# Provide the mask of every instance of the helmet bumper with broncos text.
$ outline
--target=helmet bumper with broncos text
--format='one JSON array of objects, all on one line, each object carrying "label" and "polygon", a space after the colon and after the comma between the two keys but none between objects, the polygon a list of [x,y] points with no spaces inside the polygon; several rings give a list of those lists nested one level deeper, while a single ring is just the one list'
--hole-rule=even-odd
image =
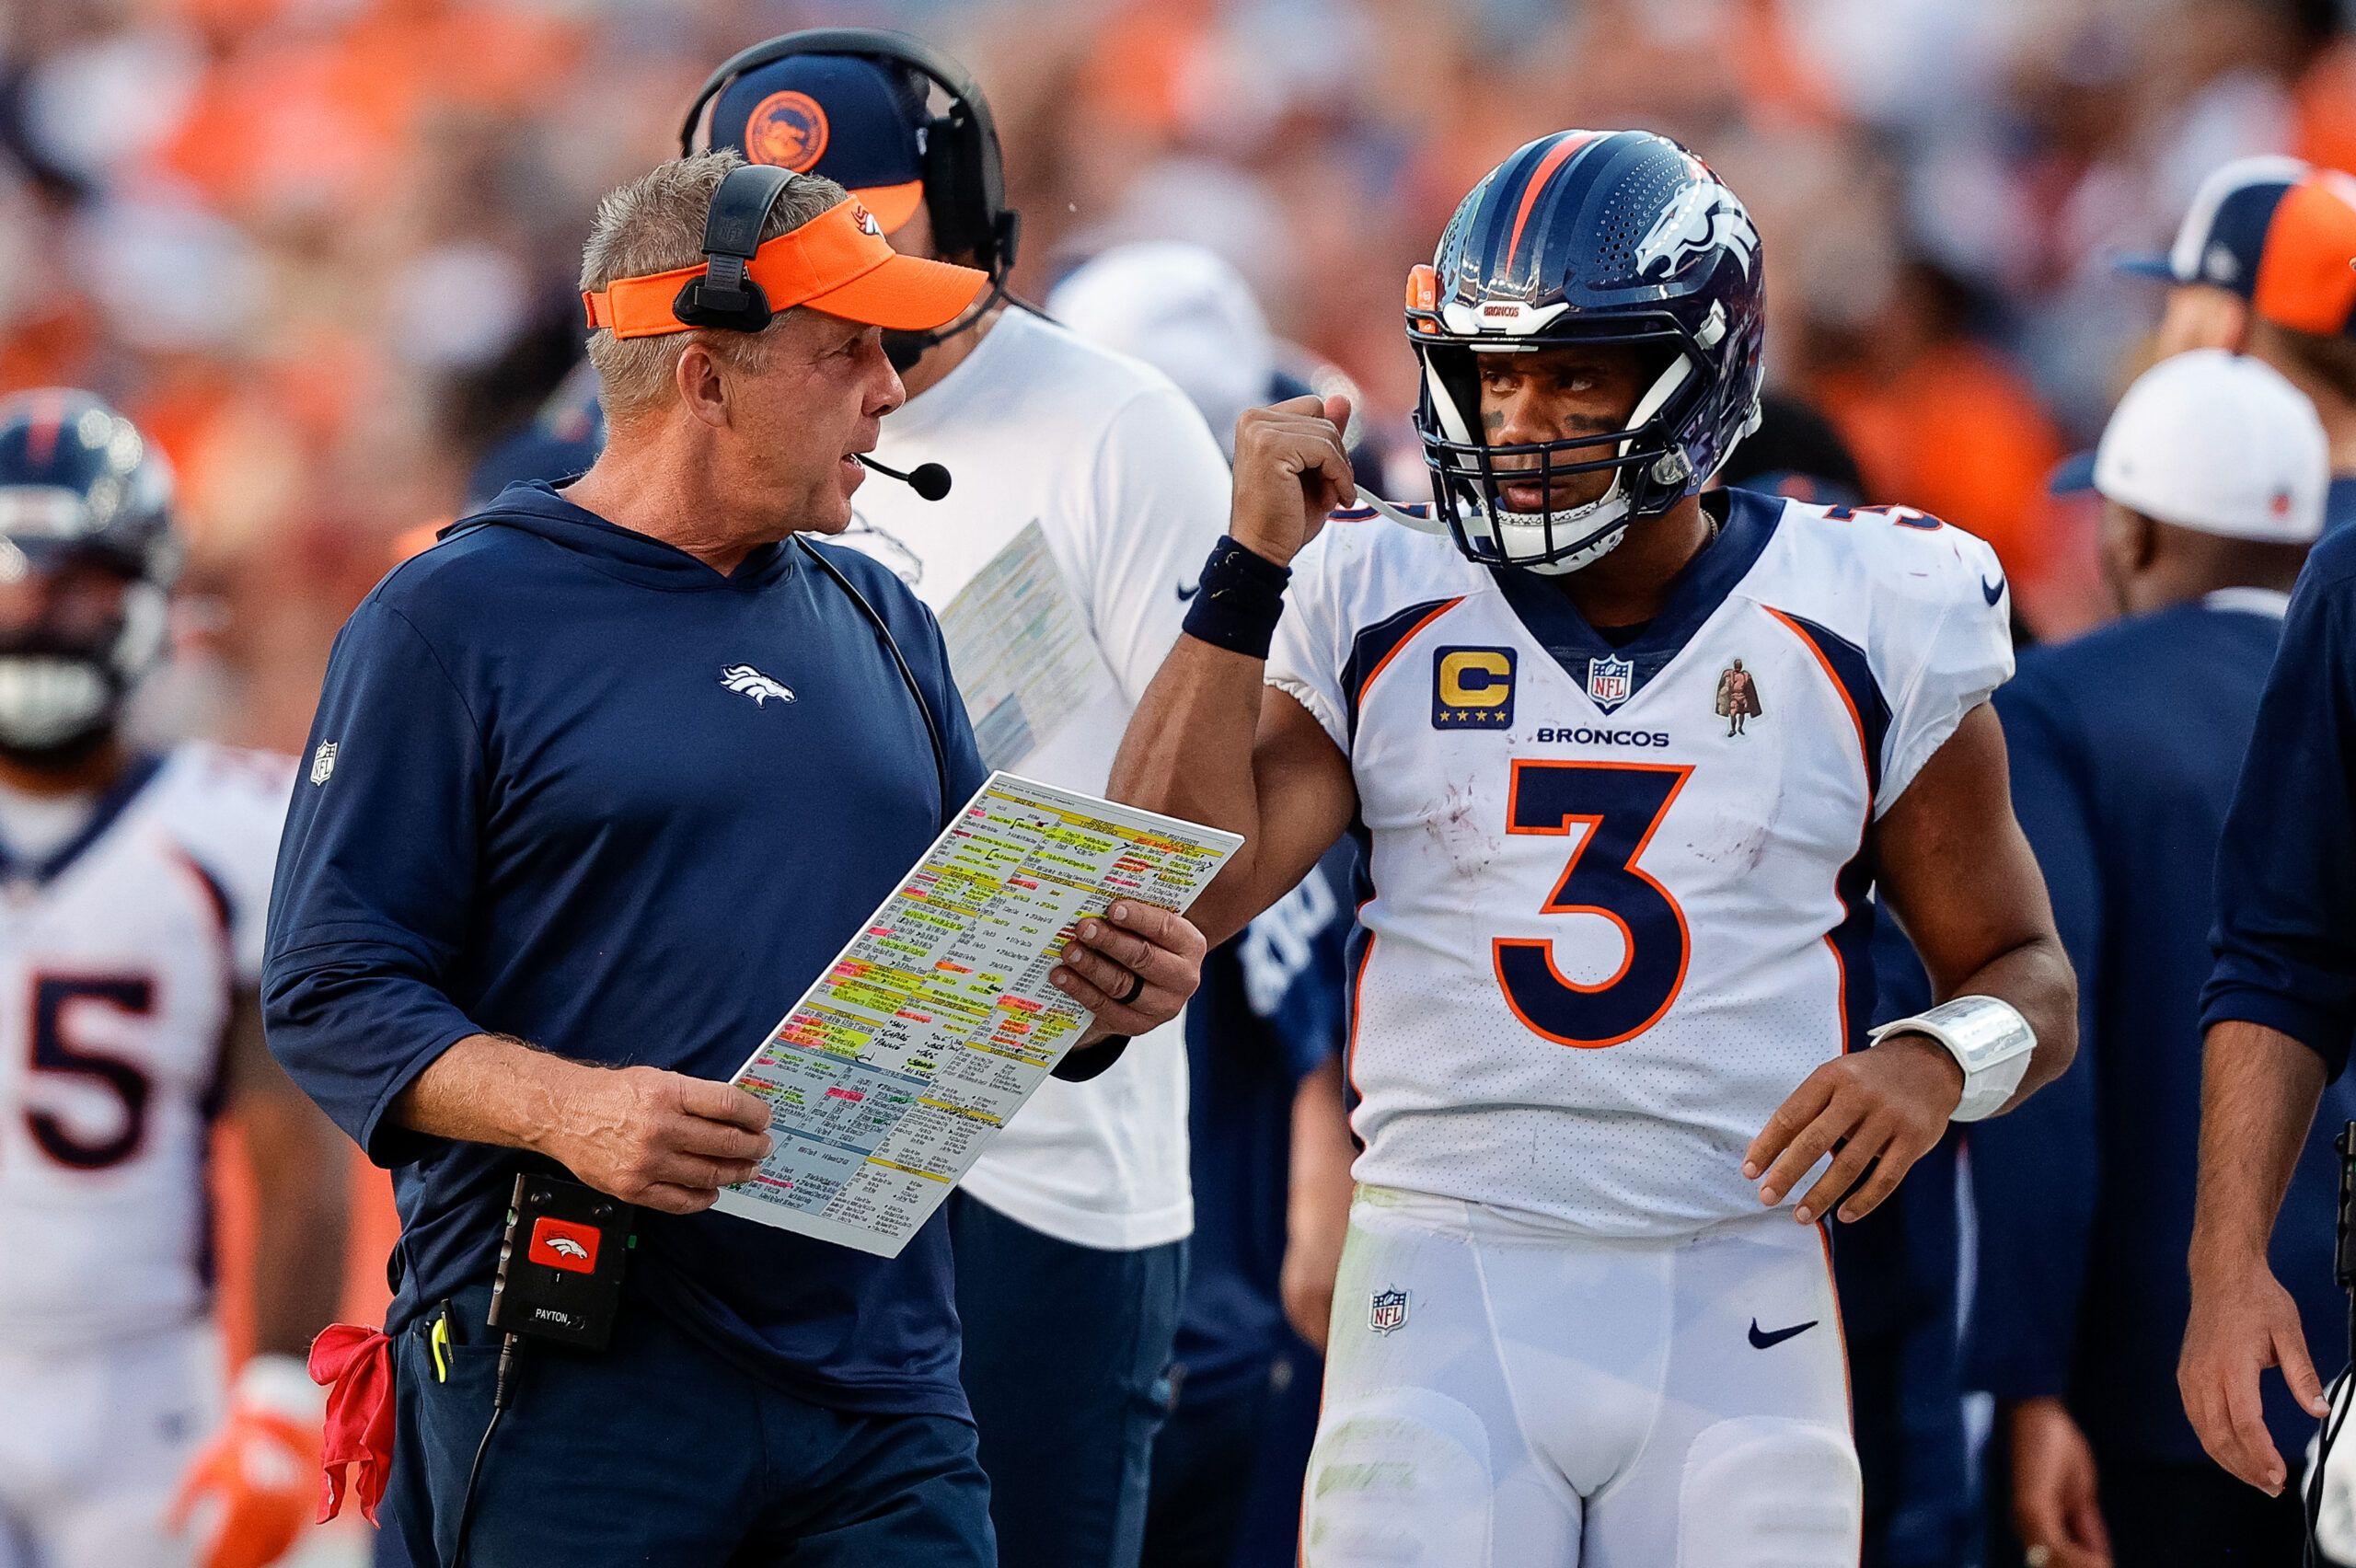
[{"label": "helmet bumper with broncos text", "polygon": [[[1532,141],[1499,165],[1463,200],[1442,237],[1433,263],[1409,273],[1406,330],[1422,369],[1416,425],[1434,479],[1435,511],[1466,557],[1482,563],[1558,574],[1588,565],[1620,544],[1631,522],[1662,513],[1701,489],[1758,421],[1764,334],[1762,259],[1757,232],[1740,201],[1701,161],[1673,141],[1646,132],[1566,132]],[[1492,446],[1482,440],[1480,356],[1535,352],[1572,343],[1623,346],[1659,363],[1620,430]],[[1611,482],[1599,498],[1575,506],[1520,513],[1505,504],[1502,484],[1534,485],[1542,496],[1569,476],[1609,471]]]},{"label": "helmet bumper with broncos text", "polygon": [[[33,584],[43,592],[17,596],[27,610],[0,625],[0,752],[31,761],[71,759],[112,732],[130,693],[165,653],[168,593],[180,567],[181,547],[171,513],[172,480],[168,465],[129,420],[92,395],[68,388],[18,393],[0,401],[0,601],[19,585]],[[102,608],[91,613],[65,585],[77,575],[99,582]]]}]

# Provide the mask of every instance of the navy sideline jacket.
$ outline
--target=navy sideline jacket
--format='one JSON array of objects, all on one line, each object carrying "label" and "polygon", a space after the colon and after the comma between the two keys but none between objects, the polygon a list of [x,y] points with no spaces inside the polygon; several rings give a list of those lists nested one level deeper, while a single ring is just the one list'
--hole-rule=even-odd
[{"label": "navy sideline jacket", "polygon": [[[2062,645],[2030,651],[1995,701],[2007,736],[2015,810],[2045,874],[2061,935],[2080,979],[2081,1047],[2070,1071],[2009,1114],[1972,1125],[1967,1136],[1981,1238],[1968,1380],[2004,1398],[2064,1397],[2105,1462],[2206,1464],[2180,1402],[2174,1374],[2190,1300],[2185,1262],[2193,1222],[2202,1053],[2200,997],[2214,908],[2212,867],[2278,643],[2291,661],[2297,629],[2284,630],[2280,595],[2234,590],[2112,624]],[[2336,1089],[2296,1171],[2271,1248],[2272,1267],[2297,1301],[2314,1356],[2327,1378],[2343,1358],[2344,1305],[2330,1273],[2337,1169],[2327,1145],[2339,1120],[2356,1111],[2356,1085]],[[2315,1426],[2272,1376],[2265,1384],[2266,1417],[2278,1447],[2294,1458]],[[2272,822],[2267,834],[2286,846],[2306,830],[2292,818]]]},{"label": "navy sideline jacket", "polygon": [[[608,524],[538,484],[517,484],[375,587],[338,637],[281,849],[263,986],[270,1044],[295,1079],[395,1180],[405,1274],[387,1327],[491,1276],[514,1174],[533,1161],[516,1151],[421,1136],[387,1120],[388,1105],[445,1049],[476,1032],[511,1034],[574,1059],[727,1078],[932,840],[945,811],[921,718],[873,628],[842,589],[792,545],[762,547],[727,577],[673,547]],[[717,1213],[685,1217],[642,1213],[625,1310],[658,1309],[743,1370],[812,1401],[849,1411],[966,1415],[945,1230],[938,1216],[890,1262]],[[890,572],[855,551],[827,552],[887,621],[942,726],[955,802],[985,778],[934,619]],[[723,678],[744,665],[768,683]]]},{"label": "navy sideline jacket", "polygon": [[[2356,1022],[2356,526],[2333,526],[2314,549],[2295,590],[2216,865],[2215,965],[2202,999],[2202,1026],[2228,1020],[2261,1023],[2289,1035],[2317,1053],[2336,1078],[2346,1064]],[[2341,478],[2331,487],[2333,522],[2356,513],[2356,479]]]}]

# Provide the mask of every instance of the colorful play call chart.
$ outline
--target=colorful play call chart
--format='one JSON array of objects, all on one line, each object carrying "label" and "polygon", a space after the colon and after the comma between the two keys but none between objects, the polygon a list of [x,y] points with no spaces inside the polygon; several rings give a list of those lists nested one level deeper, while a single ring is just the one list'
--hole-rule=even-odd
[{"label": "colorful play call chart", "polygon": [[895,1256],[1088,1026],[1088,1014],[1046,982],[1077,923],[1125,896],[1183,913],[1241,844],[1240,836],[995,772],[733,1078],[769,1102],[774,1149],[755,1178],[720,1193],[719,1210],[884,1256]]}]

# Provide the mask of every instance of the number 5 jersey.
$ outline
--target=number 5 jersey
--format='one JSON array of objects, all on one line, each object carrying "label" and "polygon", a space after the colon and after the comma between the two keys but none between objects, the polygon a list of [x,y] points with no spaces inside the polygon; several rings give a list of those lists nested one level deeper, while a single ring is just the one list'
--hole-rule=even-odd
[{"label": "number 5 jersey", "polygon": [[70,1349],[191,1321],[210,1308],[211,1258],[205,1149],[224,1086],[224,1053],[234,995],[257,985],[265,905],[292,775],[283,758],[191,744],[163,757],[136,758],[77,835],[40,865],[0,864],[0,1328],[17,1347]]},{"label": "number 5 jersey", "polygon": [[1908,509],[1828,508],[1733,490],[1704,498],[1720,534],[1678,577],[1655,618],[1608,639],[1585,624],[1553,579],[1471,563],[1448,541],[1356,512],[1339,513],[1298,560],[1266,680],[1306,708],[1349,758],[1358,795],[1364,885],[1352,951],[1350,1069],[1362,1182],[1530,1212],[1600,1237],[1673,1238],[1759,1209],[1740,1158],[1769,1115],[1816,1066],[1862,1043],[1874,989],[1869,960],[1874,824],[1957,727],[2012,671],[2005,582],[1992,550],[1977,537]]}]

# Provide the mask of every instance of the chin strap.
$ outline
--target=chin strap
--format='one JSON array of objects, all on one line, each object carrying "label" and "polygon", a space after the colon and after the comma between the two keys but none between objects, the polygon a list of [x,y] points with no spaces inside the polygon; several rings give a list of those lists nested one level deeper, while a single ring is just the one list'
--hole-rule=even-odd
[{"label": "chin strap", "polygon": [[[1561,575],[1576,571],[1607,553],[1623,538],[1629,520],[1623,515],[1617,525],[1600,534],[1588,548],[1569,560],[1518,565],[1518,569],[1542,575]],[[1450,536],[1446,525],[1435,516],[1419,516],[1361,489],[1357,502],[1388,520],[1419,533],[1446,537]]]},{"label": "chin strap", "polygon": [[1436,517],[1418,516],[1362,489],[1359,492],[1358,502],[1391,521],[1417,532],[1444,537],[1449,536],[1446,525]]}]

